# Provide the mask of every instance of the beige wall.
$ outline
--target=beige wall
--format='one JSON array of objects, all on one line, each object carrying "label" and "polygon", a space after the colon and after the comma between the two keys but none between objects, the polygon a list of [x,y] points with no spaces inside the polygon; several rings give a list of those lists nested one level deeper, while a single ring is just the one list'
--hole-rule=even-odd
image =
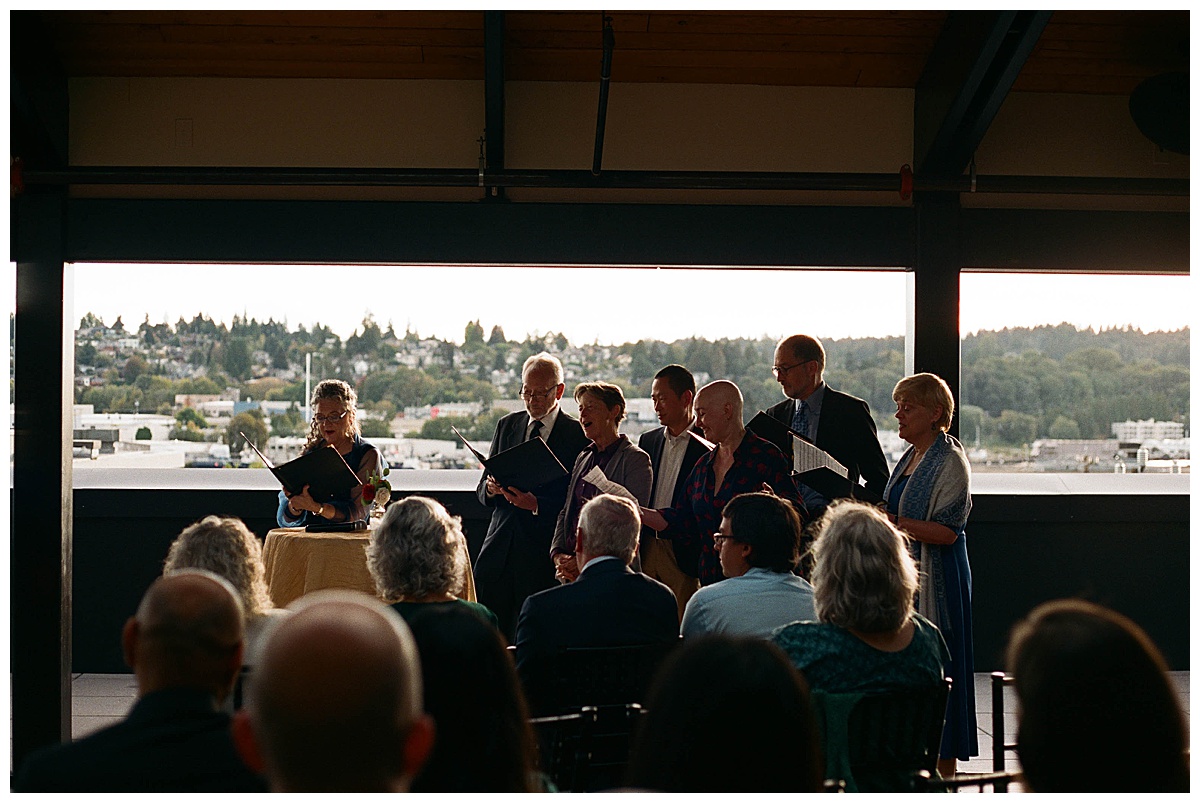
[{"label": "beige wall", "polygon": [[[70,160],[73,165],[394,167],[471,169],[477,166],[484,121],[483,83],[468,81],[75,78],[71,80]],[[609,170],[794,171],[891,173],[912,160],[912,90],[665,84],[613,84],[609,104],[602,166]],[[976,155],[979,174],[1188,177],[1188,158],[1156,152],[1130,121],[1125,97],[1018,94],[1009,96]],[[598,94],[597,84],[512,82],[506,85],[506,167],[517,169],[590,169],[592,162]],[[736,203],[902,203],[896,193],[509,190],[513,200],[565,200]],[[335,191],[337,195],[461,199],[478,197],[478,190],[349,190]],[[1047,200],[974,195],[964,205],[1045,205]],[[1108,199],[1058,197],[1052,205],[1105,206]],[[259,198],[330,193],[257,190]],[[1186,208],[1186,199],[1154,200],[1155,208]],[[1137,206],[1138,200],[1118,199],[1116,204]]]}]

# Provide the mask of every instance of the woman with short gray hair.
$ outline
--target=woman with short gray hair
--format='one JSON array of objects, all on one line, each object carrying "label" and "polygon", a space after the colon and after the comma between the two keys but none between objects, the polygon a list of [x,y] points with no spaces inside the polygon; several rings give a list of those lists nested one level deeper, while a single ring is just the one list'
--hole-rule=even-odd
[{"label": "woman with short gray hair", "polygon": [[485,606],[456,596],[464,586],[468,563],[460,518],[450,515],[442,505],[434,499],[418,496],[409,496],[391,504],[370,537],[367,549],[368,568],[381,597],[393,603],[392,607],[407,620],[435,608],[450,607],[467,608],[497,627],[496,615]]}]

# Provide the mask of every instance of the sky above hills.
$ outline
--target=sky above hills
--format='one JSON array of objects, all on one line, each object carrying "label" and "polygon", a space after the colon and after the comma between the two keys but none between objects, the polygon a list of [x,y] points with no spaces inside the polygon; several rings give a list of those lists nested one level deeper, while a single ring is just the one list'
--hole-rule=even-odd
[{"label": "sky above hills", "polygon": [[[572,343],[617,343],[651,338],[668,341],[688,337],[772,337],[803,331],[831,339],[905,334],[907,279],[903,272],[728,269],[657,269],[365,266],[105,265],[74,265],[74,320],[91,311],[110,324],[119,314],[127,326],[136,327],[148,313],[151,323],[174,322],[201,313],[228,324],[235,314],[287,322],[290,329],[319,322],[347,338],[369,313],[385,330],[390,320],[399,333],[410,327],[422,335],[462,342],[465,323],[478,319],[486,332],[499,324],[509,338],[522,339],[526,333],[564,332]],[[962,327],[965,332],[1066,322],[1082,327],[1134,326],[1149,331],[1187,327],[1193,315],[1191,276],[1087,276],[1052,274],[1019,275],[970,273],[962,276]]]}]

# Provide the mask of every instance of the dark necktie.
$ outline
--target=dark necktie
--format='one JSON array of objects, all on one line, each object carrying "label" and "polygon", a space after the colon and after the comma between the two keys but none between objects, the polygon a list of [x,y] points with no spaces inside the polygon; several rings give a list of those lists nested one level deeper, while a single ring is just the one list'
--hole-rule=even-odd
[{"label": "dark necktie", "polygon": [[797,402],[797,406],[792,419],[792,429],[807,439],[809,436],[808,432],[809,418],[809,410],[806,401],[801,400]]},{"label": "dark necktie", "polygon": [[531,428],[529,436],[527,440],[532,440],[538,437],[540,432],[543,428],[543,424],[541,421],[535,420]]}]

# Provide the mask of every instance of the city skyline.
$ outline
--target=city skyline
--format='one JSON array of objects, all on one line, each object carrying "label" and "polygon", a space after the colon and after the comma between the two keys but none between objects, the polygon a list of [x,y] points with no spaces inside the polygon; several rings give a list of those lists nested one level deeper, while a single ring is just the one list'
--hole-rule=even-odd
[{"label": "city skyline", "polygon": [[[90,265],[74,265],[74,320],[91,311],[110,324],[119,316],[134,330],[148,315],[152,324],[193,318],[199,312],[228,325],[236,315],[287,322],[289,330],[321,323],[345,340],[368,314],[381,326],[461,343],[466,323],[478,319],[486,334],[498,324],[509,338],[522,339],[528,334],[563,333],[575,345],[594,342],[617,344],[642,339],[670,341],[696,336],[710,339],[776,337],[802,330],[826,338],[903,336],[906,326],[907,274],[901,271],[778,270],[742,268],[706,269],[631,269],[567,267],[385,266]],[[983,330],[1067,323],[1083,328],[1135,327],[1145,331],[1174,330],[1191,325],[1190,276],[1157,276],[984,273],[963,273],[961,315],[963,335]],[[164,271],[189,271],[187,292],[163,294]],[[527,300],[537,292],[556,300],[539,308]],[[829,300],[841,297],[849,299],[844,305]]]}]

